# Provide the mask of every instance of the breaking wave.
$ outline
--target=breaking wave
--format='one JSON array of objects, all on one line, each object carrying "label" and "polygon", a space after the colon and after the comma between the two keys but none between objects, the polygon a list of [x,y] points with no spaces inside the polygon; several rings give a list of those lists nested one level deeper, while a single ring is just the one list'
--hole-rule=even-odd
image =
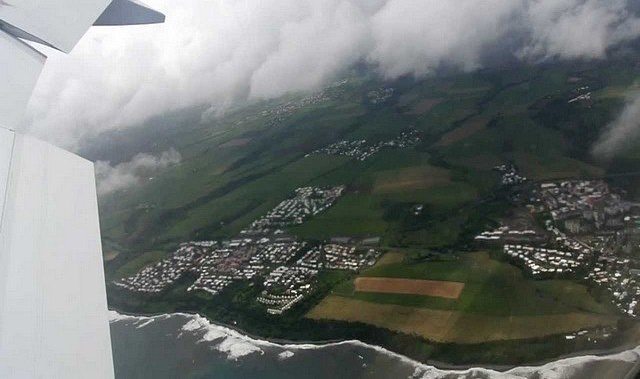
[{"label": "breaking wave", "polygon": [[179,337],[185,333],[192,333],[199,339],[197,343],[211,344],[211,349],[223,354],[230,360],[238,360],[246,356],[254,354],[265,354],[265,349],[275,352],[279,360],[284,360],[293,357],[296,351],[308,350],[349,345],[372,350],[390,357],[415,368],[410,379],[453,379],[476,378],[499,379],[558,379],[582,377],[597,364],[623,365],[629,369],[640,360],[640,346],[633,349],[613,354],[599,356],[595,355],[589,355],[565,358],[537,366],[523,366],[510,369],[506,371],[499,371],[486,368],[472,368],[461,370],[454,370],[442,369],[422,363],[375,345],[367,344],[358,340],[352,340],[323,344],[282,344],[250,337],[230,328],[214,324],[204,317],[197,314],[178,313],[153,316],[136,316],[121,314],[114,311],[109,311],[110,322],[129,322],[137,328],[145,327],[157,320],[163,320],[176,317],[183,317],[186,321],[180,329]]}]

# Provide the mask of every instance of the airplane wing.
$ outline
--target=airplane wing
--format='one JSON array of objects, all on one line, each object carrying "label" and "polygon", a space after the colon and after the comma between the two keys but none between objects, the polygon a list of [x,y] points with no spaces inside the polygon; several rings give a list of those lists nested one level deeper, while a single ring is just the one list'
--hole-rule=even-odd
[{"label": "airplane wing", "polygon": [[112,25],[163,22],[163,15],[134,0],[1,0],[0,5],[0,137],[0,378],[114,378],[113,368],[93,163],[71,153],[15,131],[46,58],[22,40],[35,41],[68,53],[92,24]]},{"label": "airplane wing", "polygon": [[128,25],[137,24],[141,24],[160,23],[164,22],[165,16],[161,13],[154,10],[148,7],[144,4],[136,0],[114,0],[105,10],[96,21],[93,25],[120,25],[124,23]]},{"label": "airplane wing", "polygon": [[0,376],[7,378],[110,378],[114,377],[108,320],[93,164],[73,154],[28,136],[0,129],[0,145],[2,149],[0,180],[4,179],[5,200],[0,228],[0,355]]},{"label": "airplane wing", "polygon": [[42,54],[25,43],[11,35],[0,30],[0,81],[3,85],[0,85],[0,126],[7,127],[15,126],[22,118],[27,104],[44,64],[46,57]]},{"label": "airplane wing", "polygon": [[109,5],[112,1],[108,0],[6,0],[0,7],[0,20],[12,27],[11,32],[21,38],[29,39],[52,47],[67,53],[71,50],[94,22]]}]

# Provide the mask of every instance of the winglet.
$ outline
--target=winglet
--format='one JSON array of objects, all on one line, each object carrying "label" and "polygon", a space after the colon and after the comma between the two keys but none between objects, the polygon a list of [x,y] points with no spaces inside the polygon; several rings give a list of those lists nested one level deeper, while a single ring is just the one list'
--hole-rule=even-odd
[{"label": "winglet", "polygon": [[136,0],[113,0],[109,6],[105,10],[95,22],[94,25],[129,25],[144,24],[163,23],[165,19],[164,14],[152,9],[146,5]]}]

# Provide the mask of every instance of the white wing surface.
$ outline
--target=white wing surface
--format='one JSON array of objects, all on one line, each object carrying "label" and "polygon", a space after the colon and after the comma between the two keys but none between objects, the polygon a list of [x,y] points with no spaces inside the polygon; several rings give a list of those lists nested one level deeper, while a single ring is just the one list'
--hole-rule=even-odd
[{"label": "white wing surface", "polygon": [[141,24],[165,21],[163,15],[134,0],[51,0],[0,0],[0,132],[0,378],[114,378],[113,369],[93,164],[77,156],[31,137],[16,133],[12,130],[18,125],[46,58],[20,39],[26,39],[69,52],[94,22],[104,25]]},{"label": "white wing surface", "polygon": [[[35,38],[36,41],[45,43],[57,49],[68,53],[111,2],[110,0],[5,0],[0,7],[0,19],[5,23],[10,25]],[[19,36],[25,38],[24,34]]]},{"label": "white wing surface", "polygon": [[0,30],[0,83],[0,126],[8,128],[16,126],[23,116],[25,108],[45,62],[46,57],[20,40]]},{"label": "white wing surface", "polygon": [[0,155],[0,169],[7,166],[6,160],[9,155],[10,163],[0,235],[0,376],[4,378],[113,378],[113,371],[109,329],[93,164],[77,156],[31,137],[2,130],[0,146],[13,145],[13,153]]}]

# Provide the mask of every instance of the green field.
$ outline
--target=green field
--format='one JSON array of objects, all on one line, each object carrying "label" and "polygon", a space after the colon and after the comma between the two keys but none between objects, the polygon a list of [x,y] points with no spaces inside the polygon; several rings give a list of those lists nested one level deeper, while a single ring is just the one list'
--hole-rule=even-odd
[{"label": "green field", "polygon": [[334,287],[330,295],[308,313],[306,317],[323,320],[340,320],[365,323],[407,333],[414,333],[432,341],[466,344],[491,341],[540,337],[558,333],[565,333],[601,325],[614,325],[617,320],[616,311],[612,305],[598,302],[589,294],[586,287],[568,280],[534,280],[523,277],[519,268],[493,259],[485,252],[468,253],[418,263],[398,257],[399,252],[395,252],[387,259],[383,258],[377,265],[361,273],[359,277],[420,279],[464,283],[464,288],[457,299],[420,295],[366,292],[356,291],[353,279]]},{"label": "green field", "polygon": [[463,282],[465,286],[459,298],[455,300],[425,296],[354,292],[352,282],[344,283],[334,290],[334,294],[371,302],[435,309],[454,310],[469,313],[499,316],[511,316],[561,314],[576,312],[584,312],[600,314],[614,314],[614,308],[595,301],[584,286],[568,280],[532,280],[524,277],[519,269],[509,264],[491,259],[487,253],[466,253],[458,259],[453,258],[446,261],[429,261],[417,263],[394,263],[375,267],[363,272],[361,276],[421,279]]}]

